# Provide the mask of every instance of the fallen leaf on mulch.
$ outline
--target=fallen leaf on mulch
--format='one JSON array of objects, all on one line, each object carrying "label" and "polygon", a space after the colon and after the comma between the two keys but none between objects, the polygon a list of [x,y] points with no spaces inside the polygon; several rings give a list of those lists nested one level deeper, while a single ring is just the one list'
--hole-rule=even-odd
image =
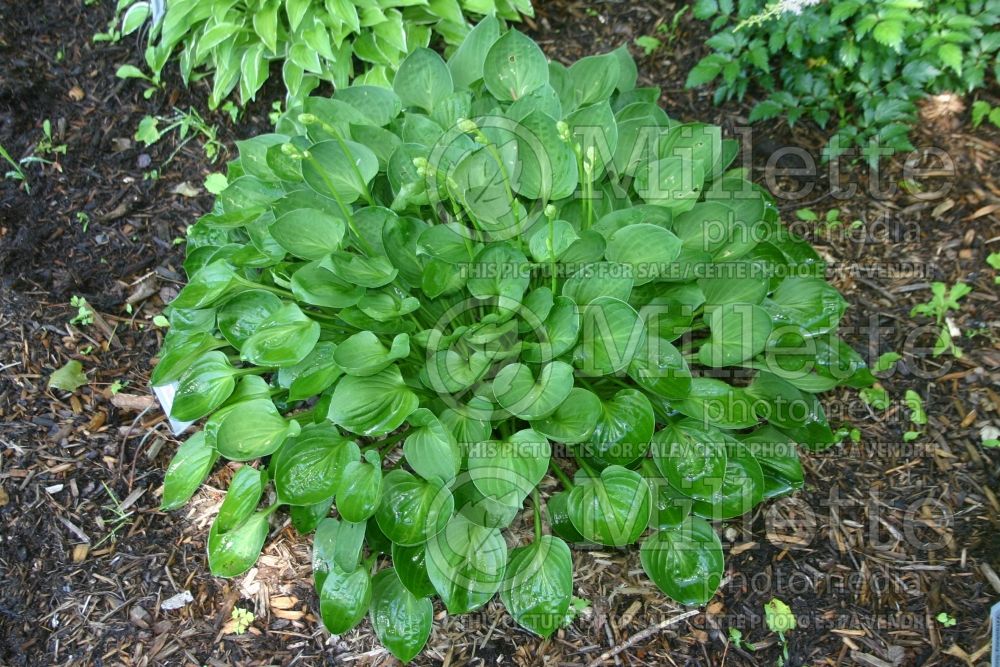
[{"label": "fallen leaf on mulch", "polygon": [[187,181],[183,181],[177,185],[172,189],[172,193],[181,195],[187,197],[197,197],[202,193],[201,189],[193,185]]},{"label": "fallen leaf on mulch", "polygon": [[83,100],[85,98],[85,94],[83,90],[78,86],[73,86],[68,93],[69,97],[74,101],[78,102]]},{"label": "fallen leaf on mulch", "polygon": [[167,611],[179,609],[191,603],[194,599],[190,591],[186,590],[169,598],[161,603],[160,608]]},{"label": "fallen leaf on mulch", "polygon": [[48,387],[51,389],[60,389],[72,392],[81,386],[87,383],[87,379],[80,362],[75,360],[71,360],[62,367],[53,372],[49,380]]},{"label": "fallen leaf on mulch", "polygon": [[9,496],[5,490],[0,486],[0,507],[6,506],[9,502]]}]

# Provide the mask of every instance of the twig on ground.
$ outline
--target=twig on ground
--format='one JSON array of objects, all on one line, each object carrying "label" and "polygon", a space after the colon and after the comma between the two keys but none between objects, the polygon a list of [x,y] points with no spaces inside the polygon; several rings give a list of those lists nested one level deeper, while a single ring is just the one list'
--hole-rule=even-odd
[{"label": "twig on ground", "polygon": [[607,651],[589,664],[588,667],[598,667],[607,660],[616,656],[636,644],[662,631],[668,627],[698,614],[702,613],[701,610],[695,609],[683,613],[676,616],[671,617],[632,636],[623,643],[616,647]]}]

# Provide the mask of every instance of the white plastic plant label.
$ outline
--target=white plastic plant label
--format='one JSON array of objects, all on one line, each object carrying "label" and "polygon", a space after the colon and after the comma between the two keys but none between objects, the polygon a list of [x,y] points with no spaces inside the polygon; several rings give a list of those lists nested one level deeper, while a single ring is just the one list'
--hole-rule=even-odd
[{"label": "white plastic plant label", "polygon": [[173,401],[179,382],[174,382],[169,384],[153,387],[153,391],[159,402],[162,409],[167,416],[172,431],[174,435],[179,435],[189,428],[195,422],[185,422],[174,419],[170,416]]}]

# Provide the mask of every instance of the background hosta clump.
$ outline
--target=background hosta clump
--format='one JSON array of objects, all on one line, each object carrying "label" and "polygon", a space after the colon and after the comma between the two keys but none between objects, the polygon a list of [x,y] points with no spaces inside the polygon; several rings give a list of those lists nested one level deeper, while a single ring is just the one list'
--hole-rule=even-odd
[{"label": "background hosta clump", "polygon": [[[216,575],[235,576],[252,566],[268,533],[269,514],[284,506],[301,532],[315,531],[315,569],[320,611],[330,632],[343,633],[368,615],[383,644],[404,661],[418,653],[430,633],[433,595],[454,615],[477,609],[497,594],[520,624],[545,637],[574,617],[571,544],[627,545],[641,540],[641,564],[655,584],[680,603],[702,604],[722,580],[723,550],[710,521],[732,518],[803,483],[797,447],[824,448],[835,441],[816,394],[841,384],[860,385],[872,380],[862,360],[835,335],[846,302],[823,278],[824,264],[809,245],[786,232],[770,199],[732,166],[738,147],[714,126],[673,121],[657,105],[659,90],[635,87],[636,68],[625,50],[583,59],[568,68],[548,61],[532,40],[487,18],[447,61],[423,48],[403,61],[392,89],[355,85],[291,108],[272,133],[244,141],[214,210],[190,229],[186,286],[170,306],[170,329],[152,383],[178,383],[173,418],[208,421],[181,446],[166,475],[163,505],[173,509],[187,500],[220,457],[242,462],[209,535],[209,564]],[[551,475],[563,488],[543,499],[537,486]]]},{"label": "background hosta clump", "polygon": [[284,85],[291,100],[308,95],[322,80],[343,87],[356,76],[369,82],[387,85],[402,59],[416,47],[425,47],[437,36],[450,45],[457,45],[469,31],[468,16],[492,15],[515,21],[522,15],[532,15],[530,0],[297,0],[170,0],[162,10],[157,2],[121,0],[122,34],[134,33],[152,16],[153,24],[145,59],[156,80],[175,52],[185,82],[207,75],[212,77],[212,90],[209,101],[213,109],[238,86],[241,102],[252,99],[267,79],[271,62],[281,62]]}]

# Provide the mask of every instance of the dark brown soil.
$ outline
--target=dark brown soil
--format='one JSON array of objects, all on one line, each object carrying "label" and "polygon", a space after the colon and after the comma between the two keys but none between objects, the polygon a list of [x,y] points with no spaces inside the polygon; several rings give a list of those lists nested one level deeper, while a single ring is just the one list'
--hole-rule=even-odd
[{"label": "dark brown soil", "polygon": [[[132,37],[116,45],[91,42],[111,17],[108,5],[65,2],[0,4],[0,143],[17,159],[34,154],[53,162],[25,167],[30,193],[15,180],[0,180],[0,636],[0,665],[158,665],[391,664],[366,624],[342,638],[331,638],[313,616],[308,542],[281,524],[252,577],[227,582],[207,575],[203,538],[229,471],[220,469],[188,509],[167,515],[156,510],[162,472],[176,445],[147,396],[146,379],[161,336],[151,321],[179,283],[184,228],[211,205],[210,194],[176,194],[179,184],[199,188],[206,173],[222,167],[208,162],[197,139],[181,146],[175,132],[147,150],[131,138],[141,118],[194,107],[217,129],[223,145],[265,129],[270,100],[259,101],[235,126],[227,116],[204,110],[205,89],[186,90],[175,79],[146,101],[140,83],[115,79],[117,65],[140,61],[140,43]],[[872,410],[850,390],[825,397],[831,421],[860,429],[860,441],[807,457],[807,489],[722,528],[729,554],[726,584],[703,613],[661,630],[603,662],[609,665],[772,665],[782,654],[781,644],[763,621],[763,605],[775,596],[791,605],[800,625],[788,635],[788,665],[985,665],[989,608],[1000,596],[999,452],[981,448],[980,429],[1000,425],[1000,348],[998,294],[984,257],[1000,250],[1000,142],[994,129],[971,130],[967,113],[931,115],[914,134],[919,166],[937,170],[930,175],[903,174],[905,155],[891,159],[877,183],[862,166],[842,162],[839,183],[858,186],[850,196],[832,187],[829,170],[799,179],[777,171],[795,165],[780,149],[795,145],[816,159],[824,137],[815,127],[762,124],[748,136],[754,178],[786,192],[793,186],[812,187],[801,200],[780,199],[787,221],[803,206],[863,221],[863,230],[819,230],[814,223],[797,225],[831,262],[831,278],[853,304],[844,323],[846,338],[868,357],[896,350],[905,357],[882,383],[895,401],[887,411]],[[437,616],[434,634],[418,664],[583,665],[681,610],[648,584],[632,550],[576,553],[576,594],[591,601],[593,609],[550,641],[540,642],[513,624],[496,602],[468,617]],[[681,6],[671,2],[580,2],[544,1],[527,30],[557,59],[568,61],[655,34],[665,45],[649,57],[635,49],[643,82],[663,87],[663,103],[672,117],[717,122],[732,132],[744,122],[750,103],[713,107],[708,89],[684,90],[685,74],[704,52],[705,27],[685,14],[674,33],[657,31]],[[975,289],[952,315],[963,357],[932,357],[930,319],[910,316],[912,305],[929,300],[933,281],[967,283]],[[71,358],[82,362],[90,383],[73,394],[46,389],[49,374]],[[930,420],[919,439],[905,444],[902,433],[913,429],[901,399],[908,388],[921,395]],[[234,604],[256,613],[250,632],[239,637],[224,627]],[[72,324],[71,296],[83,296],[100,315],[93,325]],[[45,119],[65,154],[40,154]],[[177,611],[162,610],[163,600],[189,590],[195,600]],[[930,148],[948,153],[955,168],[945,172]],[[943,611],[957,621],[948,627],[935,619]],[[886,196],[874,192],[874,185],[898,187]],[[743,644],[730,641],[733,628],[742,631]]]}]

